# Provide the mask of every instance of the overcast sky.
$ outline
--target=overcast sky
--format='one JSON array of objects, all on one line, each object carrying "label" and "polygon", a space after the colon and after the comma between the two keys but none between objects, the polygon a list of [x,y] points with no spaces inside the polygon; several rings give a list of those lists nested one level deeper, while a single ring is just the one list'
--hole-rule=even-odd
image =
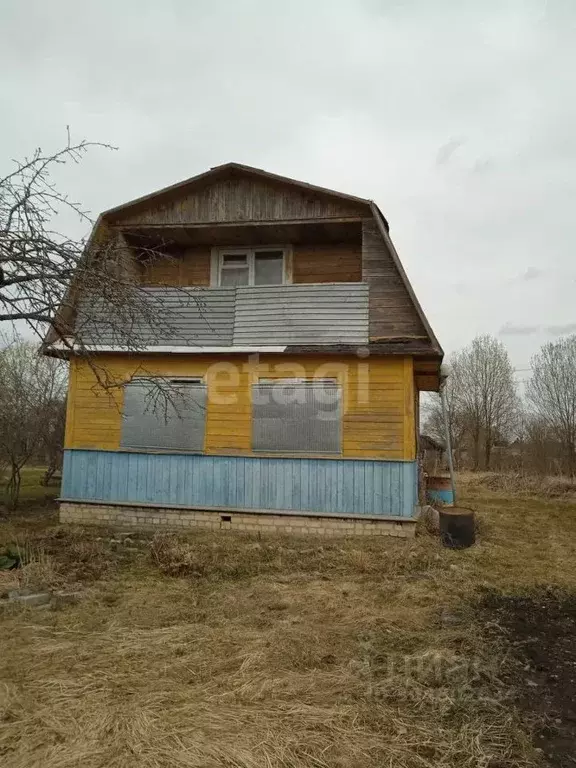
[{"label": "overcast sky", "polygon": [[62,173],[60,183],[95,213],[227,161],[236,161],[376,200],[391,223],[391,233],[417,293],[447,353],[483,331],[497,335],[508,345],[515,365],[522,370],[541,343],[576,329],[576,215],[576,3],[570,0],[254,0],[4,0],[0,5],[1,110],[1,165],[41,144],[46,149],[60,146],[68,123],[75,137],[111,142],[119,151],[94,150],[85,162]]}]

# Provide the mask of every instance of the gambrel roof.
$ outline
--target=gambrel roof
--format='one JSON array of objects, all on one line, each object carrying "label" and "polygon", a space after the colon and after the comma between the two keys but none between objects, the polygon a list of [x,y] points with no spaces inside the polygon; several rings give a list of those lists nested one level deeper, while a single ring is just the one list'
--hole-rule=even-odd
[{"label": "gambrel roof", "polygon": [[[278,232],[311,232],[314,226],[320,237],[327,233],[334,239],[342,232],[350,231],[362,238],[362,268],[365,282],[369,283],[370,321],[364,339],[380,354],[386,354],[386,345],[390,345],[389,354],[402,353],[397,344],[406,343],[405,354],[428,354],[441,358],[442,350],[417,299],[389,235],[388,223],[379,208],[373,201],[289,178],[246,165],[232,162],[214,167],[210,170],[110,209],[100,215],[92,233],[88,249],[101,237],[124,238],[130,245],[130,238],[159,237],[176,242],[194,237],[217,244],[213,237],[230,238],[234,232],[240,238],[275,231],[279,243]],[[287,341],[303,348],[310,344],[308,336]],[[349,341],[345,336],[331,340],[334,345]],[[76,298],[70,298],[66,306],[76,305]],[[54,340],[53,332],[45,339],[49,343]],[[330,343],[327,338],[320,341],[321,346]]]}]

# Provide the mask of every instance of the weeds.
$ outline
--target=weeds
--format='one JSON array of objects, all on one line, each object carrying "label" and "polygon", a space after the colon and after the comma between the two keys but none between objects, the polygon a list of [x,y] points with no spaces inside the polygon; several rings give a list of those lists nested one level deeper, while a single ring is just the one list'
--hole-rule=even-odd
[{"label": "weeds", "polygon": [[13,583],[15,579],[23,586],[32,586],[40,588],[59,588],[66,583],[93,582],[111,575],[134,559],[122,552],[118,553],[111,544],[111,534],[98,536],[96,531],[85,532],[81,529],[69,527],[59,527],[25,531],[23,536],[12,523],[4,528],[4,551],[10,553],[20,566],[8,572],[12,577],[7,580]]},{"label": "weeds", "polygon": [[151,559],[160,571],[169,576],[211,580],[244,579],[260,576],[291,573],[312,574],[325,579],[336,578],[352,571],[358,576],[374,577],[399,576],[439,567],[437,552],[439,548],[421,540],[411,542],[387,540],[383,546],[382,541],[328,540],[322,537],[308,537],[270,536],[255,540],[253,536],[225,532],[216,536],[211,533],[197,532],[191,536],[161,533],[155,535],[151,543]]},{"label": "weeds", "polygon": [[512,497],[534,497],[554,499],[566,499],[573,502],[576,497],[576,478],[571,478],[559,476],[542,476],[533,474],[515,473],[479,472],[475,473],[466,473],[461,476],[461,481],[465,482],[468,492],[474,492],[491,491],[500,494],[506,494]]}]

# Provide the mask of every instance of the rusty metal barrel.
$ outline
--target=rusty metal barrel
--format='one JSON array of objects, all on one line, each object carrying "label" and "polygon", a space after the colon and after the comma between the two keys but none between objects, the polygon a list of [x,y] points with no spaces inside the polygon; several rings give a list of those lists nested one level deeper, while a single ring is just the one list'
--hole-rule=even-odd
[{"label": "rusty metal barrel", "polygon": [[448,475],[436,476],[428,476],[426,480],[426,495],[428,503],[432,505],[437,504],[443,506],[454,506],[454,495],[451,480]]},{"label": "rusty metal barrel", "polygon": [[470,547],[475,544],[475,518],[474,511],[470,509],[461,507],[452,507],[446,508],[442,507],[439,511],[439,526],[440,538],[443,545],[450,548],[459,549]]}]

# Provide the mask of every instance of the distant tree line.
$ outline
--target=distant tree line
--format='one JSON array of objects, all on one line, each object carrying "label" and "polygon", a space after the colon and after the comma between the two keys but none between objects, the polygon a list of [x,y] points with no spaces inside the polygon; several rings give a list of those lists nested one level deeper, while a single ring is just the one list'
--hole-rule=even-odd
[{"label": "distant tree line", "polygon": [[65,391],[67,376],[66,364],[59,360],[40,355],[37,345],[17,339],[8,342],[0,340],[0,477],[3,481],[5,501],[10,508],[16,506],[20,494],[21,472],[26,464],[35,463],[45,466],[44,484],[48,484],[54,473],[61,469],[64,437],[65,415]]},{"label": "distant tree line", "polygon": [[[468,346],[450,356],[447,361],[449,373],[445,386],[447,413],[454,460],[457,468],[528,471],[543,474],[566,474],[576,477],[576,334],[545,344],[531,360],[531,374],[524,393],[519,392],[509,354],[502,342],[488,335],[476,337]],[[424,432],[445,444],[445,431],[440,398],[434,395],[425,407]]]}]

